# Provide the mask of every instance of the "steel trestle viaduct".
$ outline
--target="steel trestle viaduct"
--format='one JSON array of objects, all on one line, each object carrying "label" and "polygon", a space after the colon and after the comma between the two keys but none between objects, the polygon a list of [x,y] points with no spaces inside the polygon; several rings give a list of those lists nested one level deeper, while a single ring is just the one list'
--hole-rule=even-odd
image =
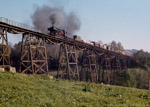
[{"label": "steel trestle viaduct", "polygon": [[[129,68],[135,67],[135,62],[131,57],[118,53],[101,48],[89,45],[79,41],[72,40],[68,40],[64,38],[60,38],[47,34],[41,33],[41,32],[26,25],[9,20],[5,18],[0,17],[0,50],[1,48],[0,55],[0,64],[4,66],[10,65],[10,58],[8,42],[7,33],[18,34],[22,34],[21,52],[20,61],[20,65],[19,72],[22,73],[30,73],[35,74],[48,73],[48,64],[47,59],[46,44],[58,44],[60,45],[59,56],[59,65],[57,75],[60,78],[65,79],[86,81],[97,82],[102,82],[104,77],[103,76],[104,70],[107,74],[107,83],[110,83],[110,77],[109,73],[112,72],[118,71],[125,70]],[[78,53],[79,49],[82,53],[82,61],[81,66],[79,69],[78,62]],[[101,74],[97,71],[101,69],[103,71]]]}]

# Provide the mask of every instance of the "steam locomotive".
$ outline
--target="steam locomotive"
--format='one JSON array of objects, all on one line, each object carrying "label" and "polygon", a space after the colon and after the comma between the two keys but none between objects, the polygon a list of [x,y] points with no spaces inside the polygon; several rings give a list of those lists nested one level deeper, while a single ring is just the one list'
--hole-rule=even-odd
[{"label": "steam locomotive", "polygon": [[49,28],[48,27],[49,34],[56,37],[60,38],[64,38],[70,40],[71,40],[71,39],[80,41],[81,39],[81,37],[76,35],[72,35],[67,32],[66,31],[53,26]]},{"label": "steam locomotive", "polygon": [[124,51],[116,50],[112,48],[113,47],[106,45],[108,44],[103,44],[92,41],[82,40],[80,36],[74,35],[70,35],[64,30],[62,30],[56,27],[52,26],[53,27],[48,28],[48,30],[50,33],[52,35],[59,38],[64,38],[71,41],[75,40],[86,44],[94,46],[105,49],[111,51],[122,54],[128,56],[132,57],[132,54],[128,53]]},{"label": "steam locomotive", "polygon": [[66,33],[65,30],[62,30],[56,27],[52,26],[53,27],[48,28],[48,32],[49,31],[51,35],[56,36],[61,36],[59,37],[63,36],[61,37],[66,37]]}]

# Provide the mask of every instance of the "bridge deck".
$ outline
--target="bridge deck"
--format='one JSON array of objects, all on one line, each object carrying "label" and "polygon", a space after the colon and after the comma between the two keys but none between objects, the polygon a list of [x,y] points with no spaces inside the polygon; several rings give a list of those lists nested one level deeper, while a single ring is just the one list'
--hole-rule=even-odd
[{"label": "bridge deck", "polygon": [[80,41],[63,38],[59,38],[48,34],[42,33],[41,31],[27,25],[13,21],[2,17],[0,17],[0,27],[4,27],[15,31],[19,33],[29,33],[36,36],[43,38],[44,38],[48,41],[46,42],[53,41],[57,41],[57,43],[63,43],[61,42],[71,45],[75,45],[75,46],[83,49],[87,48],[85,49],[89,49],[98,53],[103,53],[109,55],[118,55],[123,57],[130,58],[130,57],[116,52],[105,49],[98,47],[90,45]]}]

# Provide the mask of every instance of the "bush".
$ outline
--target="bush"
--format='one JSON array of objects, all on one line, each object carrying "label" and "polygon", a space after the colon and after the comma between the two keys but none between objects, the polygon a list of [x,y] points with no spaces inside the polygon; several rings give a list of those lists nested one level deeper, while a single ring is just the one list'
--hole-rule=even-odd
[{"label": "bush", "polygon": [[119,85],[129,87],[133,87],[143,89],[148,89],[149,87],[150,71],[148,66],[143,66],[143,69],[138,68],[136,69],[128,69],[127,71],[123,71],[115,73],[114,72],[110,75],[116,75],[110,79],[112,80],[111,83],[111,84],[115,85]]},{"label": "bush", "polygon": [[149,66],[147,65],[142,65],[141,68],[147,71],[149,70]]},{"label": "bush", "polygon": [[91,83],[88,83],[84,85],[83,91],[86,92],[91,92],[92,87]]}]

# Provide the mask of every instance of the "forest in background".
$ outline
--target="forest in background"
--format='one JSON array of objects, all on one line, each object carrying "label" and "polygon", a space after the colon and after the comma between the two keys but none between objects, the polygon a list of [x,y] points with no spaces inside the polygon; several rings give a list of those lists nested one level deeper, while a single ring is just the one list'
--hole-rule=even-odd
[{"label": "forest in background", "polygon": [[[143,89],[148,89],[149,85],[150,73],[150,53],[146,52],[142,51],[144,50],[140,50],[133,54],[133,58],[135,59],[138,64],[138,68],[134,69],[128,69],[127,71],[117,72],[111,72],[112,78],[110,84],[114,85],[118,85],[130,87],[142,88]],[[49,45],[47,45],[47,51],[48,61],[49,71],[57,71],[58,66],[59,46]],[[21,52],[21,42],[20,42],[16,44],[15,44],[13,48],[11,48],[11,65],[15,67],[16,67],[17,71],[19,70],[20,56]],[[113,45],[113,47],[115,47],[119,49],[124,50],[124,49],[121,43],[117,43],[114,41],[113,41],[108,45]],[[81,60],[81,56],[79,56],[78,61],[79,64],[81,64],[82,58]],[[101,70],[97,71],[100,72],[101,72]],[[115,78],[112,77],[116,76],[115,77]]]}]

